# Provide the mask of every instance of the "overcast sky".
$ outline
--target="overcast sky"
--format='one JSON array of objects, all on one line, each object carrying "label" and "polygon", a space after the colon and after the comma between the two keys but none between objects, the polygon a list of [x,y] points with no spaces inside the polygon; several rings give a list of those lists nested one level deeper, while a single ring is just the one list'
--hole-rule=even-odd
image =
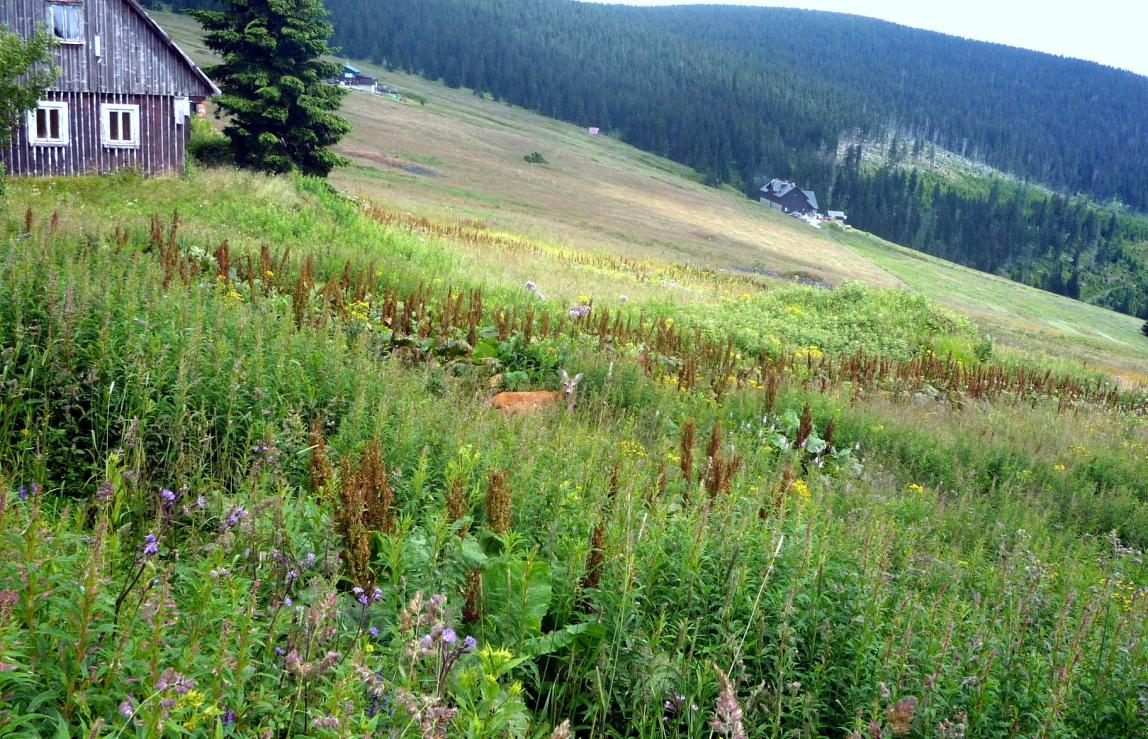
[{"label": "overcast sky", "polygon": [[[1065,0],[793,0],[778,2],[767,0],[722,0],[711,4],[792,7],[850,13],[878,18],[914,27],[1094,61],[1148,76],[1148,4],[1145,0],[1090,0],[1082,3]],[[609,2],[648,6],[696,4],[706,0],[583,0],[593,2]]]}]

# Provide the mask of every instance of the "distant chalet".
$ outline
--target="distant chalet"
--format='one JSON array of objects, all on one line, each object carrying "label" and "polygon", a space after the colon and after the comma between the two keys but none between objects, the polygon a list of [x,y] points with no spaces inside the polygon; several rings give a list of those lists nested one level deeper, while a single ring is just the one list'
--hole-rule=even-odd
[{"label": "distant chalet", "polygon": [[760,202],[785,213],[796,213],[801,215],[818,212],[818,204],[814,192],[798,189],[794,183],[778,179],[774,179],[761,189],[761,195]]},{"label": "distant chalet", "polygon": [[0,22],[27,39],[37,26],[45,27],[59,42],[52,53],[60,74],[35,109],[23,116],[6,151],[0,150],[6,173],[14,175],[70,175],[131,169],[150,174],[183,170],[190,129],[189,118],[205,99],[220,91],[135,0],[89,0],[61,2],[42,0],[0,0]]},{"label": "distant chalet", "polygon": [[342,71],[340,77],[330,80],[326,80],[331,84],[335,84],[353,89],[374,93],[377,91],[378,82],[377,78],[366,74],[359,69],[349,64],[344,63],[342,67]]}]

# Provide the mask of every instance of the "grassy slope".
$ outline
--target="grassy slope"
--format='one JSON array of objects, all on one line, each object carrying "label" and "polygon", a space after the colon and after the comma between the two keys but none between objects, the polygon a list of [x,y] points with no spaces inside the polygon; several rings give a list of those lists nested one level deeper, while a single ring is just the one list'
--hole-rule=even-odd
[{"label": "grassy slope", "polygon": [[[355,129],[340,149],[356,163],[333,176],[334,183],[398,208],[444,220],[478,219],[496,229],[566,248],[693,263],[722,269],[749,266],[815,274],[832,282],[853,279],[880,286],[904,286],[974,318],[983,331],[1022,351],[1043,353],[1105,369],[1133,381],[1147,381],[1148,349],[1136,319],[1012,283],[859,234],[844,237],[817,231],[757,205],[730,191],[717,191],[698,184],[688,169],[604,137],[590,137],[581,129],[412,76],[389,73],[368,64],[364,68],[426,103],[405,105],[355,92],[349,96],[343,110]],[[158,12],[156,17],[196,60],[211,63],[193,20],[184,16]],[[507,265],[500,259],[482,261],[485,268],[508,280],[535,279],[552,270],[545,259],[533,265]],[[561,278],[551,291],[577,295],[586,285]],[[521,158],[532,151],[542,152],[550,164],[532,167]],[[422,167],[436,174],[413,174],[403,167]]]},{"label": "grassy slope", "polygon": [[1141,321],[1132,317],[1063,297],[945,261],[858,231],[838,232],[835,237],[842,243],[899,278],[906,286],[930,296],[942,304],[967,316],[1008,346],[1053,357],[1075,361],[1121,376],[1127,381],[1141,383],[1148,381],[1148,343],[1140,332]]}]

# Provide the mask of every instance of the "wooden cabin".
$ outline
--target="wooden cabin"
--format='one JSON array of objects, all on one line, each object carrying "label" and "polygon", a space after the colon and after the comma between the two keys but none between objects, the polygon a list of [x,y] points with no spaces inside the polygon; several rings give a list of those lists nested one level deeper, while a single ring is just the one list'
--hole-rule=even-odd
[{"label": "wooden cabin", "polygon": [[0,0],[0,22],[27,38],[37,26],[46,27],[58,43],[52,54],[60,73],[39,104],[23,118],[2,158],[8,175],[69,175],[131,169],[150,174],[183,170],[191,118],[202,102],[220,91],[135,0]]}]

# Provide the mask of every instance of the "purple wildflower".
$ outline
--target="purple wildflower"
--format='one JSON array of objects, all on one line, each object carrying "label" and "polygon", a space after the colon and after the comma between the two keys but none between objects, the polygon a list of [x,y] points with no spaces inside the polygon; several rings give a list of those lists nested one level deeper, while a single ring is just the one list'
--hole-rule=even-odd
[{"label": "purple wildflower", "polygon": [[288,571],[286,577],[288,581],[292,581],[298,578],[299,572],[293,569]]},{"label": "purple wildflower", "polygon": [[160,493],[161,498],[167,503],[173,503],[176,499],[176,493],[169,489],[163,488]]},{"label": "purple wildflower", "polygon": [[185,695],[197,686],[196,679],[182,675],[172,668],[167,668],[159,677],[156,682],[156,690],[161,692],[170,689],[178,696]]},{"label": "purple wildflower", "polygon": [[371,599],[373,602],[377,602],[381,600],[383,596],[383,594],[380,588],[376,587],[373,591],[371,595]]},{"label": "purple wildflower", "polygon": [[573,318],[581,318],[587,316],[591,311],[590,306],[585,304],[579,304],[573,306],[568,309],[568,315]]},{"label": "purple wildflower", "polygon": [[358,602],[365,606],[369,604],[369,598],[364,594],[358,596]]},{"label": "purple wildflower", "polygon": [[230,724],[234,724],[236,720],[236,716],[235,711],[229,708],[223,714],[222,719],[222,723],[226,725]]},{"label": "purple wildflower", "polygon": [[734,739],[746,739],[746,734],[743,722],[743,712],[737,699],[735,687],[722,671],[717,670],[718,680],[721,691],[718,697],[715,708],[715,715],[710,724],[711,728],[720,735]]},{"label": "purple wildflower", "polygon": [[247,516],[247,511],[241,506],[232,510],[225,519],[222,526],[222,530],[226,531],[238,525],[241,520]]},{"label": "purple wildflower", "polygon": [[135,710],[134,703],[130,694],[120,703],[118,707],[119,712],[125,719],[129,720],[133,718]]},{"label": "purple wildflower", "polygon": [[197,499],[195,505],[196,508],[201,509],[205,508],[207,503],[205,496],[200,495]]},{"label": "purple wildflower", "polygon": [[477,643],[476,639],[472,636],[468,635],[463,642],[463,646],[466,651],[474,651],[477,647]]},{"label": "purple wildflower", "polygon": [[283,607],[293,607],[293,602],[290,596],[285,596],[283,600]]},{"label": "purple wildflower", "polygon": [[443,630],[441,637],[442,642],[448,645],[453,645],[457,640],[457,634],[453,629],[448,627]]},{"label": "purple wildflower", "polygon": [[114,485],[111,480],[106,480],[96,489],[95,498],[98,503],[107,503],[112,500],[114,493]]},{"label": "purple wildflower", "polygon": [[367,630],[371,637],[378,638],[380,632],[377,626],[372,626]]},{"label": "purple wildflower", "polygon": [[148,533],[145,537],[144,542],[144,546],[142,552],[145,557],[151,557],[158,553],[158,544],[156,536],[152,533]]}]

